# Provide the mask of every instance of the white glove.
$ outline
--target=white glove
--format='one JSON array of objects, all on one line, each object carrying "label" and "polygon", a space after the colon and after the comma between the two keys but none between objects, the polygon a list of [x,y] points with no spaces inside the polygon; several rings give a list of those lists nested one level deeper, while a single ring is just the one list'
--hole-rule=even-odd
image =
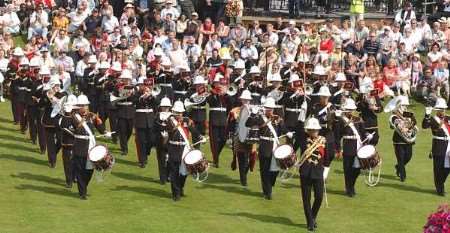
[{"label": "white glove", "polygon": [[342,110],[336,110],[335,113],[336,118],[337,117],[341,117],[342,115]]},{"label": "white glove", "polygon": [[294,135],[294,132],[287,132],[286,135],[288,138],[292,139]]},{"label": "white glove", "polygon": [[203,144],[207,142],[207,138],[205,137],[201,137],[200,143],[202,143]]},{"label": "white glove", "polygon": [[432,113],[432,109],[434,108],[431,107],[426,107],[425,109],[425,113],[426,115],[430,115]]},{"label": "white glove", "polygon": [[103,136],[106,138],[111,138],[113,133],[114,132],[106,132]]},{"label": "white glove", "polygon": [[330,168],[331,167],[324,167],[323,175],[323,179],[326,180],[328,176]]},{"label": "white glove", "polygon": [[252,114],[257,114],[259,111],[258,107],[252,107],[251,106],[250,111]]},{"label": "white glove", "polygon": [[372,140],[374,135],[373,133],[371,134],[367,134],[366,137],[368,141]]},{"label": "white glove", "polygon": [[168,136],[168,132],[167,131],[163,131],[162,133],[161,131],[161,135],[163,138],[167,138]]}]

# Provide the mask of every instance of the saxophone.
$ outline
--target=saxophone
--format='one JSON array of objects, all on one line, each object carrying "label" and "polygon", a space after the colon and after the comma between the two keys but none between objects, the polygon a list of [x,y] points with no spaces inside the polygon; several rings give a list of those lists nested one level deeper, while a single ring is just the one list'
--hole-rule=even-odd
[{"label": "saxophone", "polygon": [[325,137],[321,136],[318,136],[304,152],[302,157],[301,160],[298,161],[297,166],[300,167],[302,166],[304,162],[308,160],[319,147],[324,147],[326,142]]}]

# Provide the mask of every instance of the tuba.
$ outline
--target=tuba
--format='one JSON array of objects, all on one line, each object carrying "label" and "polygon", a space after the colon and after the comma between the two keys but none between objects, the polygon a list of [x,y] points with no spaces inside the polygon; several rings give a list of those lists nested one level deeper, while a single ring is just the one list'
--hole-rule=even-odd
[{"label": "tuba", "polygon": [[[419,129],[418,128],[413,121],[409,117],[405,117],[402,115],[395,115],[399,118],[395,120],[395,121],[391,123],[395,130],[407,143],[411,143],[415,142],[417,135]],[[407,112],[403,112],[408,114],[412,114],[414,113]]]}]

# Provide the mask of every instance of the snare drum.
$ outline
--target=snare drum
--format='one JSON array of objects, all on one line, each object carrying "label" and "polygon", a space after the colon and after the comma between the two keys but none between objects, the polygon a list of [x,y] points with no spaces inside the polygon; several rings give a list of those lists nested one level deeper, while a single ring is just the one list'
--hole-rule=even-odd
[{"label": "snare drum", "polygon": [[285,144],[277,147],[274,151],[274,156],[278,163],[280,168],[284,170],[288,169],[295,165],[297,158],[295,154],[295,152],[291,146],[287,144]]},{"label": "snare drum", "polygon": [[380,161],[380,157],[376,149],[373,145],[365,145],[360,148],[357,153],[357,156],[359,160],[361,169],[366,170],[372,169],[378,166],[378,165]]},{"label": "snare drum", "polygon": [[208,167],[208,163],[204,157],[202,152],[199,150],[192,150],[186,154],[183,160],[186,166],[187,171],[191,174],[198,174],[202,173],[206,171]]},{"label": "snare drum", "polygon": [[90,150],[88,156],[89,160],[93,163],[96,170],[108,170],[112,168],[114,164],[115,160],[113,156],[111,155],[106,147],[102,145],[97,145]]}]

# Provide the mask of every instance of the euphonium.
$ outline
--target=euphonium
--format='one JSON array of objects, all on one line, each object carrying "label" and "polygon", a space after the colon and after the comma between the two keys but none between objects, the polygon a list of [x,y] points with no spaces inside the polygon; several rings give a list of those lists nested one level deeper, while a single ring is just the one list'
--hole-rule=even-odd
[{"label": "euphonium", "polygon": [[417,135],[418,129],[418,128],[410,118],[402,116],[403,115],[397,115],[398,119],[397,119],[393,122],[393,126],[395,130],[405,141],[409,143],[413,143],[415,140]]}]

